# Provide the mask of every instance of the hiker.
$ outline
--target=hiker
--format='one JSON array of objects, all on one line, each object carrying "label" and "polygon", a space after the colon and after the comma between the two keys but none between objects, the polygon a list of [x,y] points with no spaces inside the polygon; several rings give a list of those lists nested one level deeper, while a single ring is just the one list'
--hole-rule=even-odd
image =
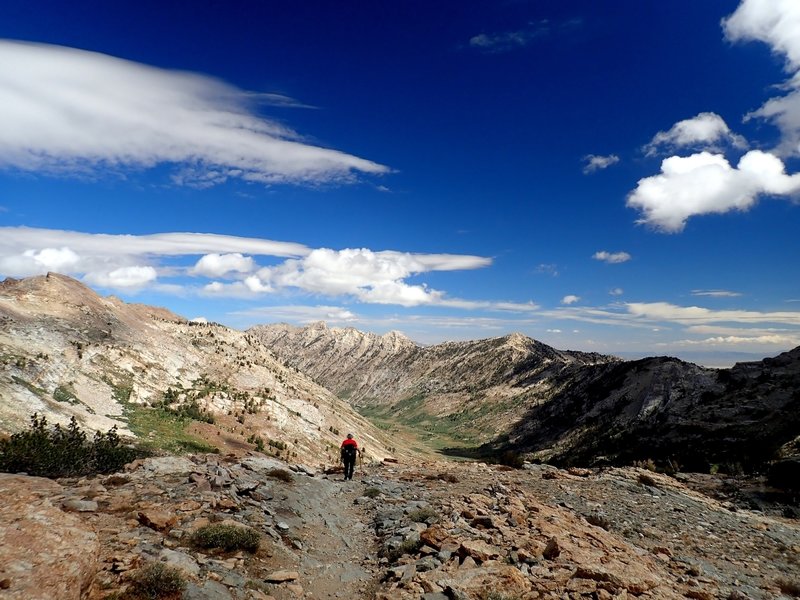
[{"label": "hiker", "polygon": [[352,433],[348,433],[346,438],[341,445],[341,459],[344,465],[344,480],[352,479],[354,471],[357,455],[359,451],[357,442],[356,442]]}]

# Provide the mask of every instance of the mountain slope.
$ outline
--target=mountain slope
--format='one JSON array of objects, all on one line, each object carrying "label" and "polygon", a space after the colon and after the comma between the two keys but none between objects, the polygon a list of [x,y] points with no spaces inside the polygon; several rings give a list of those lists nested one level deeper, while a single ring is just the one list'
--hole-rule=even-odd
[{"label": "mountain slope", "polygon": [[483,442],[508,429],[521,418],[531,403],[546,401],[553,392],[551,382],[559,375],[567,378],[587,365],[615,363],[618,359],[596,354],[557,350],[520,334],[513,334],[499,338],[462,342],[450,342],[428,347],[419,346],[395,332],[380,336],[351,329],[327,328],[323,322],[301,328],[283,324],[252,327],[248,332],[262,341],[287,363],[308,374],[320,383],[357,407],[362,414],[388,422],[397,420],[435,435],[452,436],[453,441]]},{"label": "mountain slope", "polygon": [[714,464],[735,468],[757,467],[779,455],[782,447],[793,442],[800,434],[800,347],[775,357],[749,363],[740,363],[729,369],[707,369],[672,358],[651,358],[612,365],[588,367],[580,378],[566,383],[548,404],[531,407],[525,416],[509,433],[509,447],[526,452],[533,452],[541,458],[560,464],[586,464],[603,457],[617,463],[650,458],[659,461],[672,460],[684,468],[705,470]]},{"label": "mountain slope", "polygon": [[[178,444],[191,447],[192,439],[200,438],[228,452],[254,447],[245,440],[260,438],[268,450],[296,460],[315,461],[325,456],[335,459],[340,436],[353,429],[375,458],[389,454],[387,439],[347,405],[294,369],[285,366],[253,336],[215,324],[192,323],[163,309],[126,303],[112,297],[102,298],[75,279],[55,274],[21,280],[6,279],[0,286],[0,432],[21,429],[34,411],[53,421],[63,423],[73,415],[88,429],[105,430],[116,424],[123,433],[134,434],[158,446],[160,436],[176,434]],[[174,413],[183,411],[198,418],[178,419]],[[145,407],[159,405],[158,411]]]},{"label": "mountain slope", "polygon": [[755,468],[779,454],[796,452],[787,446],[800,437],[800,347],[777,357],[720,370],[705,368],[673,358],[657,357],[628,362],[601,355],[560,351],[518,334],[492,339],[420,347],[394,333],[390,338],[316,324],[302,329],[283,325],[255,327],[250,331],[281,356],[354,404],[363,414],[388,424],[397,420],[449,441],[455,446],[484,444],[479,454],[497,454],[510,450],[532,454],[536,458],[564,465],[583,465],[598,462],[627,463],[638,460],[674,461],[686,468],[708,469],[711,464]]}]

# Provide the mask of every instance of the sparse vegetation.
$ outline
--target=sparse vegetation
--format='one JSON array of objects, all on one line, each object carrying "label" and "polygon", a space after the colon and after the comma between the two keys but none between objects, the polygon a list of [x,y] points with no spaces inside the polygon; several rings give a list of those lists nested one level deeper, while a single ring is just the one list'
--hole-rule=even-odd
[{"label": "sparse vegetation", "polygon": [[645,473],[640,473],[637,478],[639,483],[651,487],[658,487],[656,480],[651,476]]},{"label": "sparse vegetation", "polygon": [[599,527],[609,532],[611,528],[611,521],[604,515],[597,513],[593,513],[585,517],[587,522],[592,525]]},{"label": "sparse vegetation", "polygon": [[288,483],[293,481],[294,479],[293,475],[288,470],[277,468],[275,468],[270,470],[266,473],[268,476]]},{"label": "sparse vegetation", "polygon": [[258,532],[248,527],[215,523],[199,528],[192,536],[192,543],[199,547],[208,549],[215,548],[227,551],[246,550],[252,552],[258,550],[260,539]]},{"label": "sparse vegetation", "polygon": [[424,523],[431,519],[438,519],[438,516],[435,510],[429,507],[421,508],[413,511],[408,514],[409,519],[415,522]]},{"label": "sparse vegetation", "polygon": [[366,488],[363,495],[369,498],[375,498],[381,495],[381,491],[377,488],[373,487],[368,487],[370,488]]},{"label": "sparse vegetation", "polygon": [[800,597],[800,581],[785,579],[787,578],[781,578],[776,581],[777,586],[781,591],[784,594],[795,597]]},{"label": "sparse vegetation", "polygon": [[144,454],[141,450],[123,445],[115,427],[105,433],[96,432],[92,440],[88,440],[86,433],[82,431],[73,417],[66,428],[57,424],[49,428],[46,418],[34,414],[31,418],[31,425],[29,430],[14,434],[10,438],[0,440],[0,471],[13,473],[24,472],[31,475],[55,478],[60,477],[114,472],[122,468],[127,463]]},{"label": "sparse vegetation", "polygon": [[390,563],[394,563],[403,556],[407,554],[414,554],[422,547],[423,543],[421,539],[410,538],[402,543],[397,547],[387,553],[386,557]]},{"label": "sparse vegetation", "polygon": [[53,399],[57,401],[71,404],[75,404],[79,403],[75,390],[73,389],[71,385],[65,384],[67,385],[60,385],[56,387],[53,393]]},{"label": "sparse vegetation", "polygon": [[131,576],[131,585],[126,596],[133,599],[154,600],[177,598],[186,587],[186,582],[181,571],[160,562],[151,562],[136,571]]}]

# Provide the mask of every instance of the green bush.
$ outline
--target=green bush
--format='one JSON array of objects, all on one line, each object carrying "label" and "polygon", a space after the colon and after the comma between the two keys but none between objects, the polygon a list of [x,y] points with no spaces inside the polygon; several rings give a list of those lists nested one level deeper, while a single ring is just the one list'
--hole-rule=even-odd
[{"label": "green bush", "polygon": [[123,445],[115,427],[105,433],[96,432],[92,440],[88,441],[86,433],[80,429],[74,416],[66,428],[57,424],[49,428],[46,418],[34,414],[31,418],[31,425],[29,430],[14,434],[8,439],[0,440],[0,471],[15,473],[24,472],[30,475],[54,478],[116,472],[121,469],[124,465],[146,454],[140,450]]},{"label": "green bush", "polygon": [[381,495],[381,493],[379,489],[374,487],[368,487],[370,488],[366,488],[363,495],[369,498],[375,498]]},{"label": "green bush", "polygon": [[125,596],[137,599],[156,600],[171,598],[176,598],[186,587],[186,582],[180,570],[166,565],[161,562],[151,562],[134,572],[131,577],[131,584]]},{"label": "green bush", "polygon": [[244,550],[254,552],[259,548],[260,536],[255,530],[246,527],[216,523],[199,528],[192,536],[192,543],[202,548],[219,548],[227,551]]}]

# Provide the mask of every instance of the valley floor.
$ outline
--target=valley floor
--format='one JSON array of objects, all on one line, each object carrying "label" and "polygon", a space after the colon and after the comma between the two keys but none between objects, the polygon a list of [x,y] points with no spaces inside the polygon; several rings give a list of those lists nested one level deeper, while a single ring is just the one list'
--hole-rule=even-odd
[{"label": "valley floor", "polygon": [[[286,600],[300,598],[471,600],[674,598],[750,600],[786,598],[800,595],[800,524],[796,520],[741,508],[690,489],[686,475],[672,478],[632,468],[595,471],[535,466],[513,471],[478,463],[424,462],[363,466],[352,481],[341,481],[341,474],[312,473],[259,455],[244,457],[196,456],[145,459],[117,475],[57,482],[20,475],[0,475],[0,599],[13,600],[121,599],[130,597],[132,576],[150,561],[162,562],[180,569],[189,584],[181,597],[190,600]],[[262,535],[258,551],[198,549],[191,534],[210,522],[251,527]]]}]

